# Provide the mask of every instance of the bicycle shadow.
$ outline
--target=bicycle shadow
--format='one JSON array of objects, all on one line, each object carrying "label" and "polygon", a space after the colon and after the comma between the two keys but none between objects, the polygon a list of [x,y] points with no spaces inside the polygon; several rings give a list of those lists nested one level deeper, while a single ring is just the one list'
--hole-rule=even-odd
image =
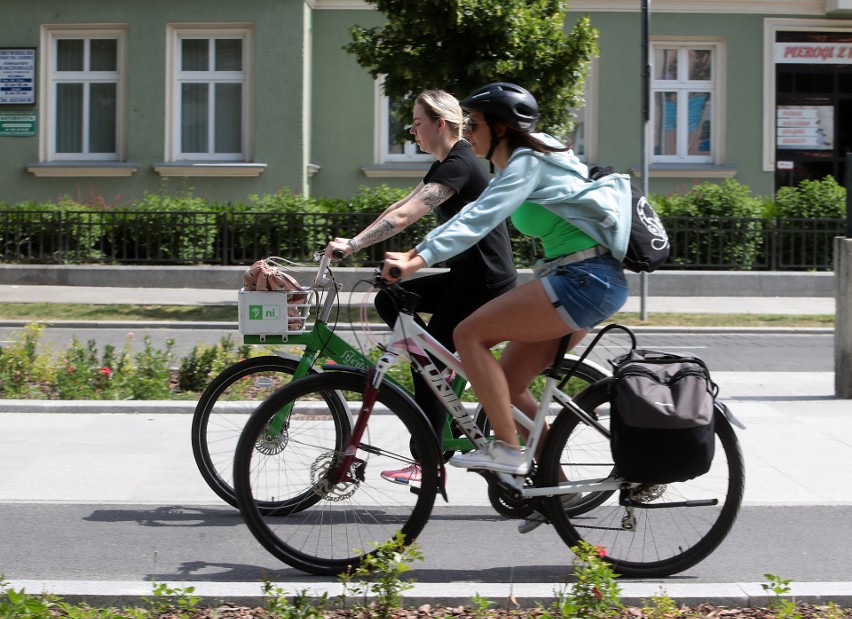
[{"label": "bicycle shadow", "polygon": [[[179,565],[175,572],[148,574],[145,578],[157,582],[183,581],[188,582],[257,582],[259,593],[263,582],[296,583],[315,583],[319,584],[340,583],[342,594],[344,586],[338,576],[318,576],[287,567],[272,569],[258,565],[222,562],[189,561]],[[437,567],[419,567],[413,564],[405,576],[418,583],[438,584],[451,582],[490,583],[551,583],[555,587],[575,582],[570,566],[538,565],[514,565],[509,564],[483,569],[449,569]],[[673,575],[665,578],[668,583],[694,581],[696,577],[685,575]],[[618,577],[623,581],[630,581],[625,577]]]},{"label": "bicycle shadow", "polygon": [[231,508],[205,508],[174,505],[159,507],[147,510],[143,509],[98,509],[82,519],[86,521],[110,523],[129,522],[135,522],[142,526],[157,527],[229,527],[242,525],[244,522],[238,510]]},{"label": "bicycle shadow", "polygon": [[257,582],[259,594],[264,581],[277,582],[306,582],[329,583],[338,581],[337,577],[323,577],[307,574],[293,568],[285,567],[278,569],[272,569],[258,565],[224,562],[187,561],[178,565],[175,571],[170,573],[164,572],[149,574],[145,577],[156,582],[171,581],[202,582]]}]

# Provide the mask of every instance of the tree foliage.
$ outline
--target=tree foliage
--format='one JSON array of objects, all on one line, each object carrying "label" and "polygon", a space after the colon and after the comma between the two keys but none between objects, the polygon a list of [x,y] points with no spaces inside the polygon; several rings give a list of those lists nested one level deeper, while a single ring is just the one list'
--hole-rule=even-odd
[{"label": "tree foliage", "polygon": [[364,28],[356,25],[350,28],[352,40],[345,47],[374,78],[384,77],[384,92],[393,99],[409,101],[400,111],[403,120],[410,120],[410,98],[427,88],[443,88],[461,99],[480,86],[493,81],[510,81],[529,89],[540,103],[541,115],[537,128],[559,136],[567,135],[574,124],[569,108],[581,106],[583,87],[589,62],[597,53],[597,33],[587,16],[581,17],[569,32],[565,32],[567,3],[561,0],[366,0],[386,16],[388,22],[382,27]]}]

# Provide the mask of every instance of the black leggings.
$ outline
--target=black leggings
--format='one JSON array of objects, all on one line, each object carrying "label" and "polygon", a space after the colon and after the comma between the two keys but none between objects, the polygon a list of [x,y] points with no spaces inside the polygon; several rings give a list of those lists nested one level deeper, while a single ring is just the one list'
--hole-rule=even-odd
[{"label": "black leggings", "polygon": [[[429,332],[435,339],[453,353],[456,349],[452,337],[453,331],[458,324],[482,305],[513,288],[515,280],[499,288],[472,287],[462,274],[455,273],[448,271],[405,281],[400,284],[407,290],[418,295],[420,299],[416,309],[417,313],[432,314],[427,325],[416,313],[415,320]],[[437,400],[425,381],[415,373],[413,379],[415,400],[425,412],[440,439],[446,420],[446,412]],[[398,315],[398,310],[391,296],[386,291],[380,291],[375,298],[375,307],[382,318],[389,326],[393,325]],[[443,367],[435,359],[437,367]]]}]

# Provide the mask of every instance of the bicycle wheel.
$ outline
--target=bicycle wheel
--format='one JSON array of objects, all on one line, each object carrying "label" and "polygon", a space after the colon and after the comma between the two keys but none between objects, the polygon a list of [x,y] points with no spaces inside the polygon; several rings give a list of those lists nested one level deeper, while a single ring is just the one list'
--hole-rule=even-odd
[{"label": "bicycle wheel", "polygon": [[[238,507],[233,487],[233,455],[240,435],[247,421],[259,404],[278,388],[290,382],[298,364],[297,360],[269,355],[246,359],[228,367],[209,384],[200,397],[194,412],[191,433],[192,448],[195,461],[204,480],[217,495],[232,506]],[[348,417],[334,420],[349,425]]]},{"label": "bicycle wheel", "polygon": [[[744,493],[745,474],[743,458],[733,429],[717,404],[715,417],[716,449],[713,465],[707,474],[688,481],[663,485],[639,487],[630,491],[630,498],[643,505],[629,509],[619,504],[619,492],[608,493],[606,500],[578,515],[555,508],[558,497],[548,498],[551,520],[563,540],[572,548],[582,540],[606,549],[606,558],[621,575],[637,577],[661,577],[684,571],[707,557],[724,539],[734,524]],[[555,485],[561,473],[571,480],[601,479],[609,476],[613,469],[609,440],[597,431],[581,422],[575,415],[566,412],[558,418],[548,436],[540,466],[541,480],[544,485]],[[588,412],[593,413],[602,425],[608,428],[609,412],[608,394],[610,379],[596,384],[576,397],[576,403]]]},{"label": "bicycle wheel", "polygon": [[[282,407],[291,405],[294,427],[302,418],[333,414],[329,409],[341,405],[340,396],[358,415],[364,398],[365,374],[358,372],[335,371],[311,376],[295,381],[272,394],[250,418],[237,445],[234,474],[236,494],[243,517],[252,534],[275,557],[295,568],[319,575],[336,575],[359,566],[380,545],[393,539],[400,530],[409,544],[420,532],[429,519],[438,487],[439,445],[428,421],[400,389],[386,383],[380,387],[378,398],[361,441],[356,447],[355,460],[349,470],[353,480],[345,483],[333,476],[345,448],[330,441],[301,445],[295,462],[289,450],[260,450],[255,446],[267,440],[269,422]],[[414,464],[413,450],[423,470],[420,488],[390,483],[381,477],[382,470]],[[303,503],[291,502],[272,510],[262,510],[257,506],[274,502],[295,483],[306,489],[306,499]]]}]

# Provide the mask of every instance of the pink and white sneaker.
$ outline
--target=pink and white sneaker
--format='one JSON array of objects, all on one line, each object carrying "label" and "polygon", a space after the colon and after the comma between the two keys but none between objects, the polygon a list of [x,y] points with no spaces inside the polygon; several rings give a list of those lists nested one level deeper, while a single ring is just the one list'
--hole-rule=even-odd
[{"label": "pink and white sneaker", "polygon": [[380,472],[381,477],[389,482],[404,485],[419,485],[421,481],[421,469],[418,464],[414,464],[398,470],[388,470]]}]

